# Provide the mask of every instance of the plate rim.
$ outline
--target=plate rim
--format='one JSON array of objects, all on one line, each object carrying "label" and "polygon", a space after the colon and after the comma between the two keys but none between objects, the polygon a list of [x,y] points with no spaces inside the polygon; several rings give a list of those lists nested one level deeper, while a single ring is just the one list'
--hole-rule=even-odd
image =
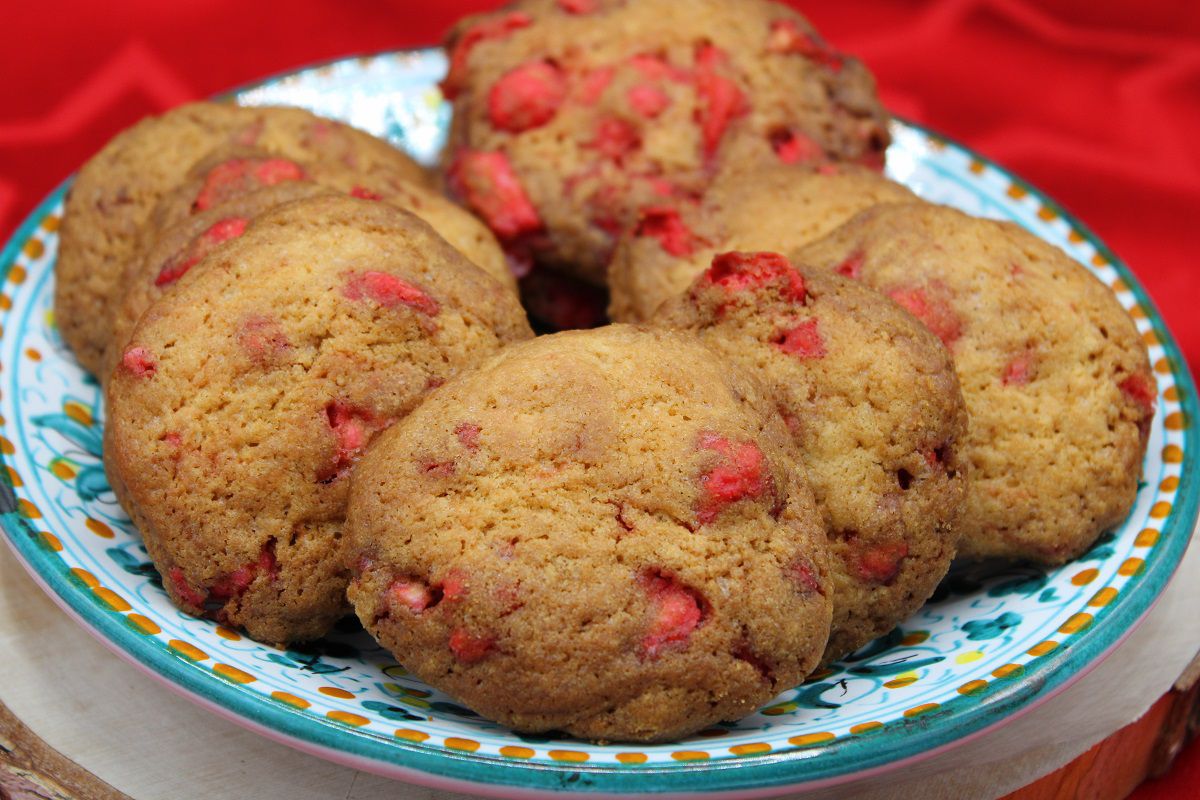
[{"label": "plate rim", "polygon": [[[600,796],[608,793],[699,794],[716,797],[736,791],[740,797],[839,784],[926,758],[974,738],[1025,713],[1079,680],[1116,648],[1149,613],[1182,560],[1200,510],[1200,434],[1196,387],[1187,362],[1157,307],[1130,268],[1095,233],[1057,201],[1006,168],[949,137],[895,115],[896,124],[911,129],[930,142],[948,146],[989,167],[1049,209],[1088,242],[1126,284],[1143,310],[1170,364],[1187,426],[1183,432],[1185,456],[1172,509],[1162,523],[1161,551],[1118,602],[1099,610],[1095,617],[1106,622],[1081,633],[1075,643],[1038,659],[1034,680],[1014,682],[959,712],[934,718],[949,720],[929,731],[929,719],[914,719],[911,726],[889,725],[874,735],[843,739],[823,769],[796,771],[796,764],[816,761],[802,747],[754,757],[658,766],[530,763],[424,747],[400,740],[382,740],[296,710],[190,668],[163,648],[154,647],[111,614],[101,610],[73,585],[63,569],[49,569],[51,559],[61,561],[35,544],[33,527],[18,511],[13,488],[0,480],[0,514],[6,522],[4,538],[39,586],[96,638],[127,661],[203,707],[266,736],[330,760],[436,788],[525,797],[566,790]],[[6,281],[25,242],[59,203],[73,180],[67,177],[27,215],[0,252],[0,282]],[[309,70],[364,58],[430,52],[432,48],[411,48],[337,58],[278,73],[220,94],[221,99]],[[0,453],[0,466],[9,466],[9,457]],[[913,730],[923,730],[924,736],[908,735]],[[30,535],[15,536],[14,527]]]}]

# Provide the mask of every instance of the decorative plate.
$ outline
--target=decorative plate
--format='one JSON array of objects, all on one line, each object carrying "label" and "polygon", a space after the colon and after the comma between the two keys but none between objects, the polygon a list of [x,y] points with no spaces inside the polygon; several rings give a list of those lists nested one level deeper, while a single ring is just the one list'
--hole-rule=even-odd
[{"label": "decorative plate", "polygon": [[[277,651],[213,623],[184,616],[169,603],[136,532],[113,498],[101,467],[102,394],[61,343],[52,314],[53,267],[65,185],[56,191],[25,221],[0,257],[0,525],[22,562],[53,598],[111,648],[182,693],[230,719],[308,752],[374,772],[439,788],[511,797],[545,792],[763,795],[838,783],[931,754],[1012,718],[1080,677],[1126,637],[1163,589],[1185,550],[1197,513],[1200,448],[1196,392],[1178,348],[1136,278],[1085,228],[1033,187],[976,155],[912,124],[896,122],[887,171],[925,197],[980,215],[1014,220],[1068,252],[1110,286],[1135,319],[1157,373],[1159,397],[1142,484],[1131,516],[1075,562],[1050,572],[1032,567],[954,569],[929,604],[900,628],[735,724],[716,726],[684,742],[652,746],[602,746],[563,738],[519,736],[480,718],[412,678],[353,623],[315,645]],[[419,51],[337,61],[236,91],[233,96],[246,104],[289,103],[346,120],[388,138],[426,162],[436,157],[450,113],[434,86],[446,64],[437,51]]]}]

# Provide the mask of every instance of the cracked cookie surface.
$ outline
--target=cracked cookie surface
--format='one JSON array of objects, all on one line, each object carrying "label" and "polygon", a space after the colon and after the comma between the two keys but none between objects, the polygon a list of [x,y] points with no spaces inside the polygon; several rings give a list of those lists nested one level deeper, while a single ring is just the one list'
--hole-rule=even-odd
[{"label": "cracked cookie surface", "polygon": [[591,331],[561,333],[513,346],[437,390],[409,417],[383,435],[354,472],[349,520],[354,578],[348,593],[363,624],[409,671],[482,714],[520,731],[561,730],[588,739],[649,741],[676,739],[718,721],[740,718],[803,678],[818,662],[828,634],[830,609],[825,532],[788,437],[761,385],[684,333],[616,326]]},{"label": "cracked cookie surface", "polygon": [[942,339],[953,357],[971,421],[963,456],[970,464],[970,483],[962,516],[961,556],[1024,558],[1047,564],[1060,564],[1082,555],[1101,533],[1124,520],[1133,504],[1157,394],[1146,350],[1135,326],[1108,287],[1064,253],[1013,223],[974,218],[948,207],[929,204],[884,204],[864,211],[832,233],[795,253],[796,261],[843,273],[891,297]]},{"label": "cracked cookie surface", "polygon": [[833,622],[824,661],[834,661],[890,630],[925,603],[947,571],[955,554],[959,532],[955,525],[967,483],[961,452],[967,426],[965,406],[951,359],[942,344],[912,316],[873,290],[826,271],[795,265],[776,253],[733,253],[719,254],[686,293],[665,304],[651,323],[694,332],[703,342],[761,380],[773,394],[779,412],[798,447],[830,538]]},{"label": "cracked cookie surface", "polygon": [[561,269],[601,285],[616,238],[644,212],[668,201],[699,198],[721,164],[777,164],[826,159],[881,165],[889,136],[871,75],[859,61],[834,50],[795,10],[766,0],[601,0],[574,8],[553,0],[522,0],[494,13],[466,18],[451,33],[446,44],[450,67],[442,91],[455,105],[446,158],[448,188],[485,219],[514,256]]}]

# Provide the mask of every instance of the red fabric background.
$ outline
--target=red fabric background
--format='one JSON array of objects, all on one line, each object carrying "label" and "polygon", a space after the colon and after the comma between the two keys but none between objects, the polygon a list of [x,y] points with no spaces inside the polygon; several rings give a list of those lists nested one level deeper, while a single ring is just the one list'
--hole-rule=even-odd
[{"label": "red fabric background", "polygon": [[[1193,364],[1200,364],[1200,288],[1192,262],[1200,240],[1200,14],[1200,3],[1178,0],[1115,2],[1082,0],[799,0],[795,2],[837,46],[863,57],[877,75],[884,100],[896,112],[926,124],[995,159],[1048,192],[1095,230],[1145,281]],[[116,132],[145,114],[283,70],[342,55],[433,43],[459,14],[497,6],[499,0],[293,0],[285,6],[228,0],[131,0],[109,3],[62,0],[53,6],[29,2],[7,3],[0,31],[0,235],[4,239],[38,200]],[[1142,790],[1141,798],[1193,796],[1184,778],[1200,775],[1200,752],[1195,748],[1170,778]]]}]

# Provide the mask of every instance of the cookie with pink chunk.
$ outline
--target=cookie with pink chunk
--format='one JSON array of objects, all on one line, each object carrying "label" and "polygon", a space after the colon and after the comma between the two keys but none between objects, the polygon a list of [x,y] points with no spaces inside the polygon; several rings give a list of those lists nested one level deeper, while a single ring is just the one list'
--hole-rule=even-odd
[{"label": "cookie with pink chunk", "polygon": [[155,226],[145,230],[142,254],[129,263],[122,281],[122,291],[117,312],[113,318],[109,342],[105,350],[99,378],[106,383],[119,363],[134,328],[144,312],[166,293],[172,290],[188,272],[222,244],[241,236],[256,217],[286,203],[335,193],[309,181],[290,181],[234,197],[216,206],[190,215],[162,229]]},{"label": "cookie with pink chunk", "polygon": [[1135,326],[1110,290],[1069,256],[1015,224],[971,217],[948,207],[925,204],[886,204],[864,211],[826,237],[798,251],[794,260],[835,271],[881,291],[918,318],[943,341],[953,358],[971,420],[963,454],[970,467],[970,482],[962,515],[960,553],[965,556],[1022,558],[1057,565],[1083,554],[1102,532],[1122,522],[1133,504],[1158,392],[1145,348]]},{"label": "cookie with pink chunk", "polygon": [[720,173],[699,203],[667,203],[642,211],[637,224],[621,238],[609,269],[610,315],[615,321],[636,322],[648,320],[662,303],[685,292],[697,276],[706,271],[717,253],[736,251],[789,252],[823,236],[860,211],[878,203],[916,201],[912,191],[872,170],[851,164],[815,164],[796,163],[750,167],[739,164]]},{"label": "cookie with pink chunk", "polygon": [[306,164],[300,178],[263,186],[253,182],[222,191],[220,201],[197,209],[194,200],[205,192],[215,174],[225,172],[231,163],[248,172],[277,159],[261,153],[235,153],[223,152],[201,162],[193,171],[194,178],[166,196],[152,214],[155,224],[144,227],[139,257],[131,261],[122,280],[122,291],[99,377],[106,382],[119,360],[134,325],[155,300],[174,288],[187,271],[220,243],[240,235],[251,220],[277,206],[295,200],[341,192],[357,198],[388,203],[411,212],[430,224],[448,243],[515,294],[517,283],[509,270],[506,257],[489,230],[471,214],[431,190],[403,179],[394,171],[382,167],[365,176],[340,165]]},{"label": "cookie with pink chunk", "polygon": [[365,172],[336,163],[319,162],[303,164],[286,161],[260,149],[221,148],[197,162],[189,173],[188,180],[162,198],[152,213],[148,234],[153,239],[182,220],[219,209],[231,201],[281,183],[307,182],[363,199],[385,202],[411,212],[430,224],[439,234],[475,264],[516,292],[516,284],[505,254],[488,228],[476,217],[440,194],[412,180],[407,173],[387,166],[379,166]]},{"label": "cookie with pink chunk", "polygon": [[279,158],[255,175],[243,176],[245,181],[278,182],[294,178],[302,163],[319,162],[337,163],[365,173],[383,165],[422,183],[429,180],[421,167],[390,144],[344,124],[293,107],[241,107],[230,104],[201,102],[183,105],[160,116],[145,119],[114,137],[76,176],[66,199],[55,279],[55,318],[63,337],[84,367],[94,373],[100,368],[121,288],[121,279],[130,260],[134,258],[143,229],[160,198],[184,181],[193,163],[220,146],[255,147]]},{"label": "cookie with pink chunk", "polygon": [[871,75],[859,61],[835,50],[795,10],[769,0],[596,0],[522,0],[494,13],[467,18],[452,31],[446,44],[450,67],[442,88],[455,107],[446,156],[448,188],[484,218],[513,254],[602,284],[616,239],[644,210],[702,195],[720,164],[780,164],[833,159],[881,165],[889,134]]},{"label": "cookie with pink chunk", "polygon": [[120,500],[137,525],[172,600],[187,613],[210,615],[271,644],[318,638],[346,611],[343,527],[350,468],[375,435],[410,412],[430,390],[509,343],[531,335],[514,295],[465,259],[419,218],[383,203],[335,195],[289,203],[254,219],[240,235],[216,247],[143,315],[123,352],[106,391],[105,466]]},{"label": "cookie with pink chunk", "polygon": [[829,633],[830,585],[824,529],[786,431],[762,385],[685,333],[617,326],[546,336],[507,348],[472,372],[450,381],[378,440],[354,472],[350,505],[351,600],[362,623],[410,672],[493,720],[523,732],[558,730],[595,740],[659,741],[679,738],[719,721],[740,718],[799,681],[817,664]]},{"label": "cookie with pink chunk", "polygon": [[951,359],[937,338],[897,305],[871,289],[831,273],[795,265],[776,253],[720,253],[686,293],[665,304],[652,323],[695,332],[703,342],[765,382],[789,431],[798,446],[828,532],[831,552],[833,624],[824,660],[834,661],[895,627],[925,603],[947,571],[954,556],[959,533],[955,525],[966,487],[965,465],[960,455],[967,425],[965,406]]}]

